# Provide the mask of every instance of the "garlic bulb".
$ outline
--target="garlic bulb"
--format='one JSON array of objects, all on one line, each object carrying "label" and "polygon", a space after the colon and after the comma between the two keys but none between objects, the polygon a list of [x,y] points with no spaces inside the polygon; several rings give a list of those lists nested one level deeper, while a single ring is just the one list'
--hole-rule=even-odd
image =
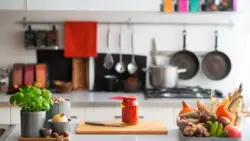
[{"label": "garlic bulb", "polygon": [[51,122],[55,123],[56,122],[68,122],[68,118],[66,117],[64,113],[60,113],[62,114],[58,114],[54,116],[53,117]]}]

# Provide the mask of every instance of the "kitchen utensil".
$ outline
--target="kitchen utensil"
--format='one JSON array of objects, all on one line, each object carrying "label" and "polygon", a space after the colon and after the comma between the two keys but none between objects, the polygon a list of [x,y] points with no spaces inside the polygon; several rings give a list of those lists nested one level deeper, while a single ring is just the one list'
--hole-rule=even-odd
[{"label": "kitchen utensil", "polygon": [[231,62],[228,56],[224,53],[217,50],[218,46],[218,31],[215,31],[215,51],[209,53],[203,58],[202,63],[202,69],[205,75],[209,78],[213,80],[219,80],[223,79],[228,76],[231,70]]},{"label": "kitchen utensil", "polygon": [[156,58],[157,51],[157,47],[156,42],[154,37],[152,40],[152,43],[151,56],[152,61],[151,59],[152,62],[152,65],[157,65]]},{"label": "kitchen utensil", "polygon": [[85,120],[85,124],[90,125],[98,126],[102,126],[115,127],[124,127],[124,125],[120,124],[122,123],[118,124],[107,124],[100,122],[88,122],[90,121],[86,122]]},{"label": "kitchen utensil", "polygon": [[107,43],[108,52],[105,57],[104,60],[104,64],[103,64],[106,69],[111,69],[112,68],[114,64],[114,60],[110,52],[110,40],[109,42],[110,38],[110,31],[108,27],[107,35],[107,39],[106,43]]},{"label": "kitchen utensil", "polygon": [[186,69],[179,69],[176,67],[169,65],[156,65],[154,66],[150,66],[149,69],[142,69],[145,71],[149,72],[150,78],[150,82],[151,86],[157,89],[162,89],[175,87],[177,85],[178,79],[178,74],[185,73],[186,71]]},{"label": "kitchen utensil", "polygon": [[57,80],[55,80],[54,83],[54,87],[57,93],[67,93],[72,91],[72,82],[68,82]]},{"label": "kitchen utensil", "polygon": [[[88,125],[84,123],[86,122],[81,121],[78,125],[77,129],[76,130],[76,134],[167,134],[168,132],[165,122],[161,121],[153,121],[141,120],[137,125],[122,127],[114,127],[98,126]],[[101,123],[108,124],[121,124],[121,122],[119,121],[107,121]]]},{"label": "kitchen utensil", "polygon": [[48,31],[42,30],[38,31],[37,30],[36,37],[36,45],[39,47],[47,47],[48,45]]},{"label": "kitchen utensil", "polygon": [[122,42],[121,44],[122,37],[122,33],[120,33],[119,36],[119,46],[120,50],[119,61],[116,65],[115,68],[118,73],[124,73],[125,71],[125,65],[122,60]]},{"label": "kitchen utensil", "polygon": [[131,77],[127,78],[127,79],[123,81],[124,87],[124,91],[127,92],[136,92],[140,90],[141,84],[141,82],[137,79],[139,78],[134,77]]},{"label": "kitchen utensil", "polygon": [[131,37],[131,41],[132,55],[132,59],[130,63],[128,64],[127,68],[129,73],[132,74],[133,74],[137,71],[138,67],[135,61],[134,52],[134,42],[133,44],[134,40],[133,42],[134,38],[133,40],[134,36],[132,31]]},{"label": "kitchen utensil", "polygon": [[114,75],[105,75],[104,78],[104,84],[103,84],[105,92],[106,91],[116,91],[117,90],[117,86],[118,82],[117,77]]},{"label": "kitchen utensil", "polygon": [[91,57],[90,59],[89,57],[88,66],[88,73],[89,71],[88,76],[88,89],[89,91],[93,91],[94,90],[95,82],[95,60],[94,59],[96,58]]},{"label": "kitchen utensil", "polygon": [[48,45],[49,47],[53,47],[58,46],[58,38],[57,40],[58,35],[58,31],[56,30],[56,26],[54,25],[53,24],[52,31],[49,31],[48,34]]},{"label": "kitchen utensil", "polygon": [[122,111],[122,124],[129,125],[136,125],[138,122],[138,104],[137,97],[133,96],[117,96],[115,97],[111,97],[111,99],[120,100],[122,100],[122,105],[121,103]]},{"label": "kitchen utensil", "polygon": [[183,50],[178,52],[174,54],[170,60],[170,64],[179,68],[187,69],[186,70],[186,72],[180,74],[179,77],[181,79],[185,80],[193,78],[198,72],[199,70],[199,61],[196,55],[193,53],[187,50],[186,49],[186,30],[183,30]]},{"label": "kitchen utensil", "polygon": [[[94,65],[94,71],[89,71],[90,76],[93,76],[93,72],[94,74],[94,87],[93,91],[103,91],[107,84],[104,83],[106,83],[106,79],[103,77],[106,75],[116,75],[118,80],[117,91],[124,91],[124,89],[122,81],[128,79],[126,78],[131,77],[131,76],[126,69],[126,72],[121,74],[120,74],[115,71],[114,67],[110,70],[107,69],[103,67],[103,61],[106,55],[106,53],[99,53],[97,57],[93,60],[95,61],[93,65]],[[147,57],[143,55],[135,55],[135,58],[138,66],[138,70],[136,74],[132,75],[134,77],[138,77],[141,83],[141,89],[144,89],[146,85],[146,73],[142,71],[138,71],[142,69],[140,68],[145,68],[147,63]],[[131,59],[131,55],[127,54],[123,54],[123,61],[127,68],[127,64],[130,63]],[[119,60],[119,54],[112,54],[113,57],[115,62],[118,62]]]},{"label": "kitchen utensil", "polygon": [[51,119],[49,119],[48,122],[49,122],[53,132],[55,132],[59,134],[63,134],[65,132],[70,132],[70,121],[71,121],[69,118],[67,122],[51,122]]},{"label": "kitchen utensil", "polygon": [[28,29],[29,30],[25,31],[24,35],[25,47],[31,47],[31,48],[36,46],[36,32],[32,30],[31,25],[28,25]]}]

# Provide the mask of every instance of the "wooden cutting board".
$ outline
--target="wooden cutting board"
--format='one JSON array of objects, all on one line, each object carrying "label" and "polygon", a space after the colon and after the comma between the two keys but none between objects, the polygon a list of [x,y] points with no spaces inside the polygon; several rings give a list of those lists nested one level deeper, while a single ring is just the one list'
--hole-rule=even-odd
[{"label": "wooden cutting board", "polygon": [[[141,121],[136,125],[120,127],[115,127],[101,126],[87,125],[82,121],[79,123],[77,128],[76,131],[77,134],[167,134],[168,132],[165,122],[161,121],[148,121],[144,120],[146,121]],[[102,123],[117,124],[121,124],[121,122],[119,121],[107,121]]]}]

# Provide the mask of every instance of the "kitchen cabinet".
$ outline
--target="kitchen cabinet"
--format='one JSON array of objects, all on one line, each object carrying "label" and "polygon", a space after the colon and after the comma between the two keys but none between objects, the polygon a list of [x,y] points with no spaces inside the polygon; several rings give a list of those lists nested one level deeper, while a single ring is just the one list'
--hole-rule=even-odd
[{"label": "kitchen cabinet", "polygon": [[121,108],[119,107],[87,107],[89,108],[85,108],[85,120],[88,121],[106,121],[115,120],[116,115],[117,116],[120,116],[121,114]]},{"label": "kitchen cabinet", "polygon": [[0,0],[0,10],[25,10],[26,8],[26,0]]},{"label": "kitchen cabinet", "polygon": [[161,2],[161,0],[135,0],[137,1],[131,0],[125,0],[127,1],[121,0],[108,0],[108,2],[103,0],[52,0],[27,0],[27,9],[30,10],[60,11],[153,11],[158,12],[159,10],[159,6]]},{"label": "kitchen cabinet", "polygon": [[81,121],[79,120],[84,120],[85,118],[85,108],[81,107],[74,107],[72,108],[71,109],[71,118],[73,121],[76,120]]},{"label": "kitchen cabinet", "polygon": [[[27,0],[27,9],[30,10],[40,10],[55,11],[53,10],[57,11],[62,10],[66,11],[71,10],[81,10],[82,5],[84,5],[85,4],[81,3],[81,0],[50,0]],[[78,5],[76,4],[77,2],[78,4]]]},{"label": "kitchen cabinet", "polygon": [[145,120],[160,120],[165,122],[168,127],[172,126],[174,119],[173,115],[174,111],[174,109],[173,108],[163,107],[142,107],[141,106],[140,111],[141,109],[140,116],[143,116]]},{"label": "kitchen cabinet", "polygon": [[20,112],[21,108],[17,107],[11,107],[11,112],[10,110],[11,114],[11,123],[16,124],[16,123],[20,123]]},{"label": "kitchen cabinet", "polygon": [[10,108],[8,107],[0,107],[1,116],[0,123],[1,124],[9,124],[10,122]]}]

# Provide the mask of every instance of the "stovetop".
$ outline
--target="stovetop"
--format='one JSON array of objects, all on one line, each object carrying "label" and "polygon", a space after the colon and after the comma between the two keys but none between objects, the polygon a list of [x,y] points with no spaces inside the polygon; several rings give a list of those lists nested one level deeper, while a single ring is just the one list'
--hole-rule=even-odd
[{"label": "stovetop", "polygon": [[198,86],[193,87],[187,86],[179,86],[174,88],[160,89],[147,89],[144,91],[144,95],[146,99],[153,98],[201,98],[208,99],[212,95],[216,97],[223,97],[223,95],[219,90],[215,90],[202,88]]}]

